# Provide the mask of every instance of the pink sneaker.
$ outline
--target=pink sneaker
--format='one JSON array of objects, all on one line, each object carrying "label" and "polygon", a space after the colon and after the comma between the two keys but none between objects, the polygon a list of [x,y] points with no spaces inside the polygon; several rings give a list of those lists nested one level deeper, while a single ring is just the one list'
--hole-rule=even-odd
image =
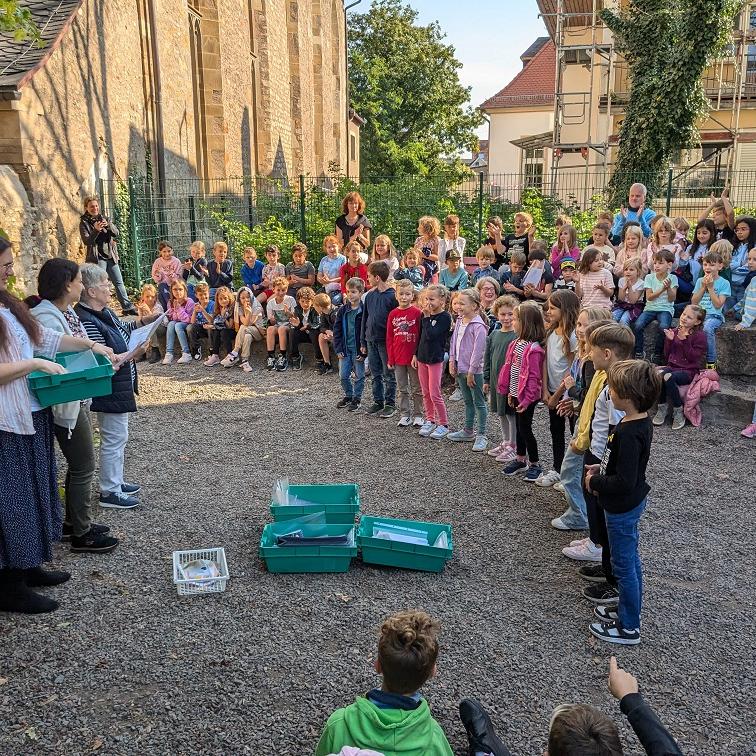
[{"label": "pink sneaker", "polygon": [[207,360],[205,360],[203,364],[208,367],[211,367],[220,364],[221,361],[217,355],[213,354],[214,355],[209,356]]},{"label": "pink sneaker", "polygon": [[504,450],[505,446],[503,442],[498,445],[488,450],[487,453],[489,456],[496,457]]},{"label": "pink sneaker", "polygon": [[580,546],[581,546],[588,543],[590,539],[589,537],[584,537],[586,538],[572,540],[569,545],[573,547]]},{"label": "pink sneaker", "polygon": [[741,435],[747,438],[751,439],[756,438],[756,423],[751,423],[745,428],[741,431]]},{"label": "pink sneaker", "polygon": [[516,457],[516,451],[514,447],[506,445],[500,453],[496,458],[496,461],[504,463],[511,461]]}]

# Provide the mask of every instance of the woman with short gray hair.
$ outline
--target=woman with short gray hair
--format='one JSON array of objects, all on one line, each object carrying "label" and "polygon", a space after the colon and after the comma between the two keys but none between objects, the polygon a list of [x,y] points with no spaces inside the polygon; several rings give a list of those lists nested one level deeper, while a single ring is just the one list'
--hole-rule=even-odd
[{"label": "woman with short gray hair", "polygon": [[151,316],[128,322],[121,321],[109,307],[111,291],[107,273],[97,265],[89,263],[81,266],[82,290],[79,303],[74,309],[91,341],[110,347],[116,355],[114,366],[116,370],[112,383],[112,392],[109,396],[97,397],[92,400],[92,411],[96,413],[100,432],[100,505],[107,508],[130,509],[140,505],[136,495],[141,489],[139,485],[125,482],[123,476],[125,449],[128,438],[129,414],[137,411],[135,395],[138,391],[136,364],[133,360],[122,361],[126,353],[131,332],[144,324],[154,321],[158,316]]}]

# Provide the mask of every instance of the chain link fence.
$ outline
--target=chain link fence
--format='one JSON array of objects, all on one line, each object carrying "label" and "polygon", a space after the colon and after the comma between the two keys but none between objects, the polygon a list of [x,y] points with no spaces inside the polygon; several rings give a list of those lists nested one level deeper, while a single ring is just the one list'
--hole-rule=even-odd
[{"label": "chain link fence", "polygon": [[[475,250],[485,237],[486,219],[497,214],[510,232],[514,213],[523,209],[533,215],[539,237],[553,243],[555,218],[561,213],[570,216],[582,239],[588,236],[599,212],[619,210],[610,205],[609,173],[593,169],[561,168],[549,175],[495,174],[471,174],[456,181],[448,176],[371,177],[357,182],[334,176],[300,176],[293,182],[267,177],[240,177],[216,180],[170,179],[159,193],[151,181],[133,176],[126,182],[103,182],[101,192],[105,209],[121,230],[121,260],[126,284],[135,289],[148,279],[159,240],[168,240],[182,259],[193,240],[202,240],[209,249],[216,240],[225,239],[238,268],[244,245],[281,244],[284,260],[288,260],[290,243],[303,240],[311,250],[310,258],[317,266],[324,236],[333,232],[345,193],[356,189],[366,199],[366,213],[373,227],[373,236],[387,233],[398,250],[414,245],[419,217],[429,214],[442,220],[449,213],[460,216],[461,233]],[[699,214],[727,187],[736,211],[756,215],[756,171],[726,172],[722,166],[704,166],[686,170],[670,170],[658,193],[648,201],[658,213],[684,217],[694,224]],[[635,175],[632,180],[651,184],[651,176]]]}]

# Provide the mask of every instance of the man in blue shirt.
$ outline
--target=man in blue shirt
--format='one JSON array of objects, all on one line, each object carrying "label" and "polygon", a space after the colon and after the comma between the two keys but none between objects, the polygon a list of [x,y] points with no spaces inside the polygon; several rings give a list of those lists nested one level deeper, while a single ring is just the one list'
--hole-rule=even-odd
[{"label": "man in blue shirt", "polygon": [[626,223],[634,220],[640,224],[644,237],[649,238],[652,233],[651,223],[656,216],[655,210],[645,205],[647,190],[642,183],[633,183],[629,190],[628,207],[623,206],[615,216],[611,231],[612,243],[618,246],[621,242],[622,232]]}]

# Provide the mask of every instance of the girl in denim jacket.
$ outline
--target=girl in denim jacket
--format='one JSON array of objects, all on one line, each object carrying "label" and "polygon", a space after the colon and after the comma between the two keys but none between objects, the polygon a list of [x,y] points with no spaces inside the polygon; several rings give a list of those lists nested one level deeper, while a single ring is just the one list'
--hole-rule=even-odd
[{"label": "girl in denim jacket", "polygon": [[508,394],[508,403],[515,411],[517,457],[505,466],[501,473],[510,476],[524,472],[526,481],[533,482],[543,473],[539,461],[537,444],[532,428],[533,416],[535,408],[543,393],[543,378],[545,327],[542,311],[539,306],[531,303],[524,303],[516,308],[513,314],[513,325],[517,337],[510,345],[498,379],[498,393]]}]

